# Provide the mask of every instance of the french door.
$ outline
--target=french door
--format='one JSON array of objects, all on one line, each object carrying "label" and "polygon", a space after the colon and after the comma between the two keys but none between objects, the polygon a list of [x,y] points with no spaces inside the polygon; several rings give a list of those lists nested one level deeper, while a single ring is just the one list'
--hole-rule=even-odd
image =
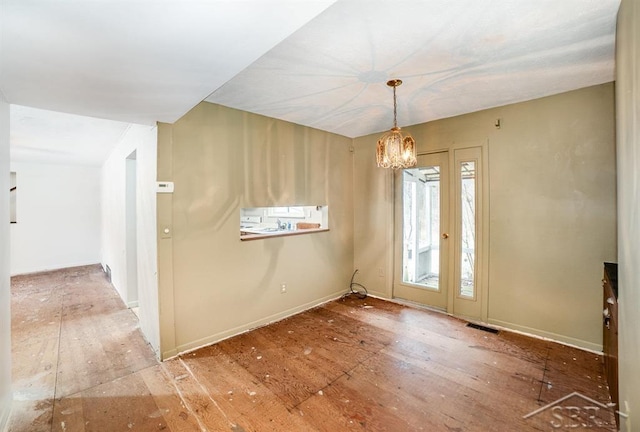
[{"label": "french door", "polygon": [[456,315],[478,320],[486,320],[483,286],[483,214],[482,147],[472,147],[418,156],[418,166],[398,172],[396,179],[395,249],[394,296],[443,310]]},{"label": "french door", "polygon": [[395,250],[394,297],[400,298],[446,310],[448,304],[449,206],[449,193],[448,152],[443,152],[419,156],[417,168],[407,169],[397,173],[396,182]]}]

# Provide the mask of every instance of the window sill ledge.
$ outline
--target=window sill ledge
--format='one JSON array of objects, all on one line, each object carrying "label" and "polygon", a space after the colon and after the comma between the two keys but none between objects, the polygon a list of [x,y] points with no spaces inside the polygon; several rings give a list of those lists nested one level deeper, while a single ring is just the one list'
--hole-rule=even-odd
[{"label": "window sill ledge", "polygon": [[320,228],[318,229],[303,229],[292,231],[278,231],[270,233],[263,233],[259,234],[251,233],[246,233],[241,230],[240,233],[240,240],[243,241],[257,240],[262,239],[280,237],[294,236],[322,232],[327,232],[330,230],[327,228]]}]

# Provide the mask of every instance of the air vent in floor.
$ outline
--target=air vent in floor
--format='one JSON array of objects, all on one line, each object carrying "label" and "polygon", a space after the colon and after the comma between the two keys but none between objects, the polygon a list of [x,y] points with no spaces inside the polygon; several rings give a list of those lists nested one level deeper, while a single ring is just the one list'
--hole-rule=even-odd
[{"label": "air vent in floor", "polygon": [[108,281],[111,282],[111,270],[109,266],[107,265],[105,265],[105,269],[106,276]]},{"label": "air vent in floor", "polygon": [[499,330],[488,327],[473,323],[467,323],[467,327],[469,327],[487,332],[495,334],[499,334]]}]

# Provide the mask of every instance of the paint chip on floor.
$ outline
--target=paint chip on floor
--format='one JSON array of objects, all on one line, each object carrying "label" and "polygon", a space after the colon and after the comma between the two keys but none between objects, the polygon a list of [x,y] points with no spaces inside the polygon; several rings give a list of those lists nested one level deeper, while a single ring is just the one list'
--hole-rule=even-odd
[{"label": "paint chip on floor", "polygon": [[160,410],[156,410],[156,411],[148,415],[149,418],[157,418],[162,416],[162,412]]}]

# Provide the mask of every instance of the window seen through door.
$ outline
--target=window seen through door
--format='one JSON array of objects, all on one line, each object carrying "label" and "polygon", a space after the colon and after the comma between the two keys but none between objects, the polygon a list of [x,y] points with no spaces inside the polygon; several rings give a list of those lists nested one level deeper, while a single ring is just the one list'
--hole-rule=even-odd
[{"label": "window seen through door", "polygon": [[428,166],[412,169],[408,169],[403,172],[403,274],[403,282],[416,284],[439,290],[440,248],[440,166]]},{"label": "window seen through door", "polygon": [[476,161],[465,161],[460,163],[461,205],[461,231],[460,242],[461,240],[460,279],[459,293],[460,297],[475,298],[475,264],[476,224]]}]

